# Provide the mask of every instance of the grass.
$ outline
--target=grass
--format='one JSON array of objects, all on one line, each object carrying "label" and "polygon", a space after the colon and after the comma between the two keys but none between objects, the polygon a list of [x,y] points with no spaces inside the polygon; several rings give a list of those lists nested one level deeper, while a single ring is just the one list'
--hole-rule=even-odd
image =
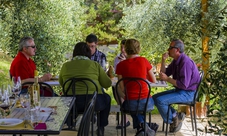
[{"label": "grass", "polygon": [[9,73],[10,65],[12,61],[12,58],[2,52],[0,52],[0,82],[1,88],[3,84],[8,84],[6,83],[10,82],[10,78]]}]

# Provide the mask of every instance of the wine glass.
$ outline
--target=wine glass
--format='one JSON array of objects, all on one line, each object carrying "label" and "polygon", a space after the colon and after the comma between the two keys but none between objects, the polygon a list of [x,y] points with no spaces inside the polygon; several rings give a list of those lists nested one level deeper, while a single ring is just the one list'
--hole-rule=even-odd
[{"label": "wine glass", "polygon": [[12,91],[17,98],[19,94],[20,94],[21,90],[21,80],[20,76],[16,77],[12,77],[12,85],[13,83],[12,87]]},{"label": "wine glass", "polygon": [[24,120],[27,120],[29,117],[30,103],[30,95],[27,93],[24,93],[20,94],[20,98],[19,96],[21,105],[25,110],[25,115]]},{"label": "wine glass", "polygon": [[1,91],[2,91],[2,94],[0,102],[1,102],[0,107],[3,111],[3,117],[6,118],[6,110],[9,109],[10,105],[9,96],[7,88],[4,84]]}]

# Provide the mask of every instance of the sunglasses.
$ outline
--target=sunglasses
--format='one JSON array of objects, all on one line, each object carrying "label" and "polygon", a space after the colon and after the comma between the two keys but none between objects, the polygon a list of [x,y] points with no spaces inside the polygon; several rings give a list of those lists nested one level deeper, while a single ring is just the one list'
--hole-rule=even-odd
[{"label": "sunglasses", "polygon": [[36,48],[35,44],[34,46],[28,46],[26,47]]},{"label": "sunglasses", "polygon": [[170,50],[174,48],[178,49],[176,48],[178,47],[173,46],[169,46],[168,50]]}]

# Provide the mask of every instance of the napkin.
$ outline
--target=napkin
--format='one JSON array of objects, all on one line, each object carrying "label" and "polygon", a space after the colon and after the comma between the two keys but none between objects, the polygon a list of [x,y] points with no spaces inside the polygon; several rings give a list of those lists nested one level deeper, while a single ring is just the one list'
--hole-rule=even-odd
[{"label": "napkin", "polygon": [[46,123],[38,123],[35,127],[34,129],[36,130],[40,130],[40,129],[44,130],[45,129],[46,131],[47,128]]}]

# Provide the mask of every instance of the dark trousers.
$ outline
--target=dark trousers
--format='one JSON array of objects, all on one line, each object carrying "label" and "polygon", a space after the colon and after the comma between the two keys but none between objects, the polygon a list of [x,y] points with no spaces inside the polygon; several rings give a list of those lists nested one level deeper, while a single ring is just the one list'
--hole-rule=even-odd
[{"label": "dark trousers", "polygon": [[[109,95],[105,93],[103,94],[99,94],[98,93],[95,107],[95,111],[99,111],[100,113],[100,127],[104,127],[108,125],[108,120],[110,109],[111,103],[111,99]],[[77,112],[83,112],[85,110],[86,104],[86,95],[76,95],[76,108]],[[92,98],[92,95],[90,95],[87,97],[88,101]]]}]

